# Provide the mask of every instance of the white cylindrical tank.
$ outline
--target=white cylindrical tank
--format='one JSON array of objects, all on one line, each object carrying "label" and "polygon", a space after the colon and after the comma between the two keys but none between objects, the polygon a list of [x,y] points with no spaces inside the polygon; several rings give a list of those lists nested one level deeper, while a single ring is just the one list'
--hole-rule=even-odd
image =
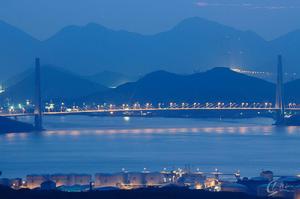
[{"label": "white cylindrical tank", "polygon": [[95,187],[119,187],[123,184],[125,183],[124,173],[107,174],[101,173],[97,173],[99,174],[95,174]]},{"label": "white cylindrical tank", "polygon": [[136,188],[144,186],[146,184],[145,179],[145,173],[135,172],[131,172],[129,173],[128,174],[128,181],[130,185],[131,186],[133,187],[131,188]]},{"label": "white cylindrical tank", "polygon": [[164,184],[165,179],[165,175],[161,173],[157,172],[152,172],[154,173],[149,173],[145,174],[145,181],[147,186],[158,186]]},{"label": "white cylindrical tank", "polygon": [[50,176],[48,175],[27,175],[26,179],[27,183],[27,187],[30,189],[32,189],[40,187],[41,184],[46,181],[49,180]]}]

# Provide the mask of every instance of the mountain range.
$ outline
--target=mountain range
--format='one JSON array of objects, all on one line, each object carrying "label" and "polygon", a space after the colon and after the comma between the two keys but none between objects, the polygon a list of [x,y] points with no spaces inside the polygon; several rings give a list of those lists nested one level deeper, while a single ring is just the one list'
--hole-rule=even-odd
[{"label": "mountain range", "polygon": [[[97,83],[89,80],[59,67],[45,65],[41,67],[41,88],[43,100],[47,102],[57,100],[61,102],[65,100],[74,99],[78,98],[98,92],[103,91],[107,89],[107,87]],[[6,84],[7,86],[6,91],[0,95],[0,101],[4,101],[8,99],[12,102],[17,103],[25,102],[27,100],[33,101],[34,97],[35,87],[35,77],[33,69],[29,69],[9,79]]]},{"label": "mountain range", "polygon": [[44,64],[58,65],[81,75],[93,74],[105,70],[120,72],[133,76],[139,76],[157,70],[164,70],[179,73],[190,73],[194,71],[201,71],[220,66],[241,66],[247,69],[263,71],[275,71],[276,61],[276,54],[283,53],[285,70],[289,72],[300,72],[300,56],[298,56],[298,49],[300,45],[300,31],[295,31],[271,41],[266,41],[254,32],[248,31],[242,31],[207,20],[200,18],[190,18],[183,21],[168,31],[152,35],[145,35],[119,30],[112,30],[96,24],[90,24],[83,26],[70,26],[66,27],[45,41],[39,41],[22,31],[4,22],[0,22],[0,64],[1,68],[0,81],[33,66],[34,57],[39,56]]},{"label": "mountain range", "polygon": [[[227,68],[219,67],[201,73],[197,73],[190,75],[181,75],[163,71],[156,71],[145,76],[137,81],[124,84],[116,88],[95,94],[83,98],[84,102],[117,103],[115,104],[126,103],[135,103],[133,102],[145,103],[149,102],[156,103],[166,103],[175,102],[179,103],[186,102],[190,103],[199,102],[203,103],[210,102],[234,102],[238,103],[245,102],[273,102],[275,98],[275,85],[267,81],[235,72]],[[294,84],[300,87],[300,80]]]},{"label": "mountain range", "polygon": [[[136,103],[134,102],[145,103],[149,102],[156,103],[168,103],[173,102],[180,103],[184,102],[193,103],[198,102],[202,103],[211,102],[215,103],[220,102],[228,103],[232,102],[239,103],[245,102],[252,103],[256,102],[261,103],[270,102],[275,103],[275,93],[276,86],[275,84],[261,79],[236,72],[228,68],[221,67],[217,67],[204,72],[187,75],[176,74],[164,71],[157,71],[146,75],[142,78],[135,82],[126,83],[114,89],[106,90],[81,99],[86,102],[113,103],[119,104],[122,103]],[[300,90],[300,79],[289,81],[284,86],[285,103],[300,103],[300,95],[298,91]]]},{"label": "mountain range", "polygon": [[114,88],[119,86],[128,82],[132,82],[137,80],[139,78],[137,77],[131,76],[116,72],[108,71],[102,71],[102,72],[94,74],[95,75],[86,76],[86,79],[97,83],[105,86],[109,88]]},{"label": "mountain range", "polygon": [[[275,99],[275,84],[258,78],[239,73],[228,68],[220,67],[214,68],[203,72],[187,75],[177,74],[161,70],[150,73],[142,77],[136,81],[128,82],[114,88],[109,88],[100,84],[105,80],[105,74],[108,78],[106,82],[120,82],[118,77],[125,77],[120,74],[107,71],[92,77],[83,77],[68,71],[57,67],[49,66],[41,66],[42,94],[43,102],[61,102],[63,101],[70,105],[74,103],[79,104],[84,103],[109,103],[118,104],[139,102],[140,103],[168,103],[173,102],[180,103],[184,102],[193,103],[198,102],[202,103],[211,102],[223,102],[227,103],[232,102],[238,103],[247,102],[260,102],[258,103],[270,102],[274,103]],[[0,101],[10,100],[10,102],[16,103],[25,102],[26,99],[33,100],[34,94],[34,73],[32,68],[7,81],[9,86],[4,93],[0,94]],[[300,103],[300,95],[298,91],[300,88],[300,78],[286,83],[284,88],[286,103],[292,102],[295,103]],[[103,77],[100,81],[95,77]]]}]

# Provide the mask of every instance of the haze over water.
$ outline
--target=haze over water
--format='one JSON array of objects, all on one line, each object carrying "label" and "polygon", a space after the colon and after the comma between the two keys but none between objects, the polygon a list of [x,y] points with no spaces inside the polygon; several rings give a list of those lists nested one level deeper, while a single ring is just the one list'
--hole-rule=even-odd
[{"label": "haze over water", "polygon": [[[93,174],[97,172],[118,172],[125,168],[130,171],[142,171],[144,167],[152,171],[159,171],[164,168],[171,169],[189,165],[193,169],[200,168],[201,171],[213,171],[216,167],[223,172],[234,172],[239,169],[243,176],[257,176],[262,169],[269,169],[280,175],[294,175],[300,173],[300,127],[278,127],[272,126],[273,120],[266,118],[236,120],[164,118],[133,118],[111,117],[65,116],[46,116],[44,120],[46,131],[37,133],[28,133],[0,135],[0,169],[5,177],[24,177],[28,174],[67,173],[86,173]],[[30,123],[33,119],[28,117],[22,119]]]}]

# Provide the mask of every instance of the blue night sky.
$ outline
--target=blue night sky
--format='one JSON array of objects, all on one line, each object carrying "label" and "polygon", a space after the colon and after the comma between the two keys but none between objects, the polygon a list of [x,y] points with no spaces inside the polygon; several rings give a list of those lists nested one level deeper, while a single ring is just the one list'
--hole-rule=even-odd
[{"label": "blue night sky", "polygon": [[0,0],[0,19],[24,30],[34,36],[40,39],[44,39],[50,36],[65,26],[70,25],[83,25],[90,22],[95,22],[114,29],[121,29],[146,34],[150,34],[166,30],[170,28],[182,20],[189,17],[198,16],[212,20],[244,30],[253,30],[268,40],[288,32],[300,28],[300,0]]}]

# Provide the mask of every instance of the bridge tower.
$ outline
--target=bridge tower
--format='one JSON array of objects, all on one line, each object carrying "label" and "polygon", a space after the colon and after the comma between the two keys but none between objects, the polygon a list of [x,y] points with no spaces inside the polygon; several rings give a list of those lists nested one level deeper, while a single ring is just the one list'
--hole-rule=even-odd
[{"label": "bridge tower", "polygon": [[275,105],[276,111],[276,125],[283,125],[284,123],[284,111],[285,113],[284,106],[284,99],[283,82],[283,73],[282,56],[278,54],[277,74],[277,78],[276,91],[276,107]]},{"label": "bridge tower", "polygon": [[42,110],[41,93],[41,83],[40,64],[40,60],[41,59],[37,58],[35,60],[35,104],[34,115],[35,129],[38,130],[42,130]]}]

